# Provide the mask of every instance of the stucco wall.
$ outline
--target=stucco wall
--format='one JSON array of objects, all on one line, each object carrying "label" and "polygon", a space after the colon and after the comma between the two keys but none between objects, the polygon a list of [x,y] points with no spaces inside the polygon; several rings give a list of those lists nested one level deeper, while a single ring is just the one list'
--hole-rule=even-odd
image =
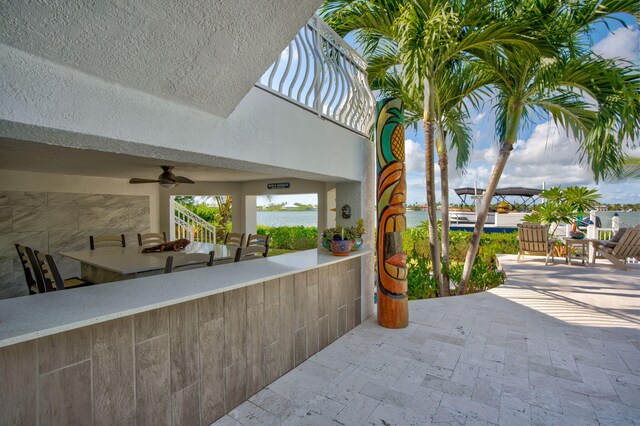
[{"label": "stucco wall", "polygon": [[158,185],[129,185],[127,180],[0,171],[0,298],[27,295],[22,268],[18,260],[14,244],[19,243],[54,255],[64,277],[78,276],[80,272],[78,262],[57,256],[60,251],[88,248],[88,235],[99,234],[125,233],[128,244],[137,244],[136,233],[159,229],[158,210]]},{"label": "stucco wall", "polygon": [[[362,163],[369,140],[326,120],[320,119],[317,115],[255,87],[248,93],[227,120],[137,91],[106,82],[73,69],[59,65],[10,47],[0,44],[0,136],[66,146],[125,153],[151,158],[160,158],[206,165],[216,165],[276,175],[316,179],[362,181],[364,174]],[[61,131],[74,136],[61,138],[54,133]]]}]

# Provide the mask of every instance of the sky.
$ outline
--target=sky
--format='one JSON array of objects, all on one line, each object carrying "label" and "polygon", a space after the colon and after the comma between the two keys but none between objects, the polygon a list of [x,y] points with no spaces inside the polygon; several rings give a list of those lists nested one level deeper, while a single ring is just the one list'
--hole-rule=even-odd
[{"label": "sky", "polygon": [[[596,188],[602,195],[601,201],[607,203],[640,203],[640,181],[627,181],[620,183],[595,183],[592,173],[587,165],[579,163],[577,141],[569,137],[550,120],[543,117],[521,130],[498,187],[519,186],[535,188],[576,185]],[[474,187],[476,181],[479,188],[485,188],[498,154],[498,143],[495,133],[495,116],[489,103],[471,116],[474,142],[474,152],[464,174],[456,171],[454,166],[450,168],[450,203],[461,202],[452,189],[460,187]],[[603,25],[596,26],[592,34],[594,51],[606,58],[623,58],[640,64],[640,31],[627,16],[627,28],[618,23],[610,23],[611,32]],[[422,123],[415,129],[405,128],[405,141],[407,176],[407,203],[425,203],[424,145]],[[440,199],[439,169],[436,162],[436,199]],[[628,152],[640,157],[640,149],[630,150]]]},{"label": "sky", "polygon": [[[520,129],[519,136],[500,181],[499,187],[518,186],[536,188],[575,185],[596,188],[602,195],[601,201],[607,203],[640,203],[640,181],[627,181],[619,183],[596,183],[588,166],[579,162],[577,141],[569,137],[546,117],[540,117],[530,125]],[[461,202],[452,189],[478,184],[479,189],[486,187],[498,153],[498,143],[495,133],[495,117],[490,100],[480,109],[472,113],[471,121],[474,148],[471,159],[464,173],[456,170],[453,163],[450,168],[450,203]],[[608,29],[603,23],[594,27],[592,33],[593,51],[607,58],[622,58],[640,64],[640,32],[630,16],[620,15],[628,27],[610,20]],[[425,203],[424,138],[422,123],[415,129],[405,128],[405,142],[407,173],[407,204]],[[281,196],[270,201],[276,203],[287,202],[314,203],[315,196],[304,194],[298,195]],[[440,187],[439,172],[436,159],[436,199],[440,200]],[[266,197],[258,197],[258,206],[271,203]],[[627,150],[631,155],[640,156],[640,148]],[[347,36],[346,41],[352,43],[352,38]]]}]

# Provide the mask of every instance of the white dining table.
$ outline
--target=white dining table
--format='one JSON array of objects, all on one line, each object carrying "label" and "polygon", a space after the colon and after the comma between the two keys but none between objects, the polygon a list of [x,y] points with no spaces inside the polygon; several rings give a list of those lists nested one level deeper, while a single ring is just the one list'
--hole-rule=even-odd
[{"label": "white dining table", "polygon": [[164,269],[167,257],[173,255],[176,259],[188,253],[207,253],[214,250],[214,263],[227,263],[233,260],[238,247],[219,244],[192,242],[185,249],[178,251],[170,251],[155,253],[141,253],[143,247],[138,246],[105,248],[90,250],[67,251],[58,253],[65,257],[79,261],[81,265],[81,275],[83,279],[96,283],[103,283],[117,281],[161,273]]}]

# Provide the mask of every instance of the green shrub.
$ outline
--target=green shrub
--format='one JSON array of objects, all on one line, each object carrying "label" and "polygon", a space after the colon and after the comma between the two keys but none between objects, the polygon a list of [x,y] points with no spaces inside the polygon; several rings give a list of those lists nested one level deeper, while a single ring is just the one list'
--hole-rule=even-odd
[{"label": "green shrub", "polygon": [[[430,259],[428,226],[424,223],[419,226],[405,231],[403,235],[403,248],[408,257],[408,295],[410,300],[437,297],[437,281],[433,278]],[[472,270],[468,292],[483,291],[504,283],[505,278],[503,273],[495,269],[496,254],[516,254],[518,250],[517,232],[510,233],[484,233],[481,240],[478,254]],[[453,284],[460,281],[466,254],[472,234],[467,231],[451,231],[449,236],[451,265],[449,275]]]},{"label": "green shrub", "polygon": [[257,233],[270,236],[270,247],[274,249],[292,250],[297,251],[312,249],[318,247],[317,241],[318,235],[317,227],[291,226],[270,227],[262,225],[257,226]]},{"label": "green shrub", "polygon": [[[485,262],[482,258],[477,257],[472,270],[467,291],[467,293],[471,293],[483,291],[496,287],[499,285],[504,284],[506,277],[503,271],[498,269],[493,261]],[[461,280],[464,264],[459,264],[451,267],[449,273],[451,281],[457,288],[457,284]]]}]

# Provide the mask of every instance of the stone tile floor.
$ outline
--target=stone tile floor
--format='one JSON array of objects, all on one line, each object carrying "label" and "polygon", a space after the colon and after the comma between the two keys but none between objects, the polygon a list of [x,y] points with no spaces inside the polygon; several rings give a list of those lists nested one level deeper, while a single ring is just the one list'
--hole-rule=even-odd
[{"label": "stone tile floor", "polygon": [[215,424],[222,425],[290,424],[295,425],[459,425],[552,425],[640,425],[640,269],[635,265],[625,272],[616,270],[600,261],[596,267],[567,266],[558,259],[546,268],[542,260],[528,257],[524,263],[516,264],[514,256],[501,256],[500,262],[509,277],[505,285],[487,292],[460,297],[410,302],[410,326],[401,330],[383,329],[371,318],[257,394]]}]

